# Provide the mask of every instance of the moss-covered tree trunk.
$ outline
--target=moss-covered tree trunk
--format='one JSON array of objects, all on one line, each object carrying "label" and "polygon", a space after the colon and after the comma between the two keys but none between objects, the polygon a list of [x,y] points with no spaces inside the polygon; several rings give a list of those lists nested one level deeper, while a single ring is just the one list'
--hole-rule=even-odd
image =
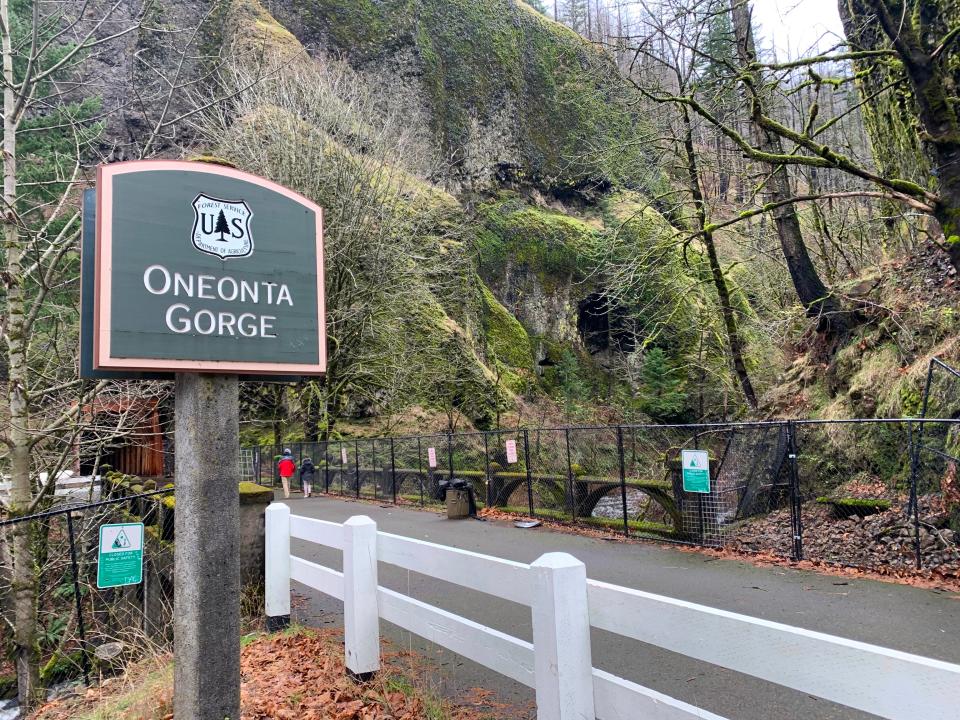
[{"label": "moss-covered tree trunk", "polygon": [[848,39],[858,50],[894,50],[895,57],[880,63],[873,59],[857,61],[862,94],[869,99],[865,115],[877,163],[885,173],[907,178],[936,190],[939,198],[933,207],[933,214],[943,230],[951,263],[960,270],[960,102],[957,97],[960,75],[960,0],[839,0],[839,9]]},{"label": "moss-covered tree trunk", "polygon": [[[7,398],[10,427],[7,436],[8,453],[11,484],[9,507],[11,517],[28,512],[32,500],[30,414],[28,399],[27,338],[28,326],[23,285],[23,249],[16,209],[18,196],[16,154],[16,141],[21,110],[14,88],[15,83],[9,0],[0,0],[0,37],[2,52],[4,88],[3,97],[3,249],[6,261],[3,280],[6,287],[6,344],[8,373]],[[12,548],[11,598],[14,629],[13,635],[14,655],[18,684],[18,700],[23,708],[30,709],[39,701],[39,655],[37,625],[38,581],[31,546],[31,522],[15,524],[4,539]]]},{"label": "moss-covered tree trunk", "polygon": [[[830,336],[834,342],[849,330],[850,319],[836,298],[823,283],[806,247],[795,205],[791,203],[781,205],[772,211],[781,247],[796,293],[808,316],[818,319],[818,330]],[[744,68],[754,68],[745,71],[744,79],[753,118],[751,129],[754,145],[763,152],[772,155],[784,155],[781,137],[763,127],[757,118],[769,114],[764,107],[763,88],[763,77],[755,65],[757,59],[749,4],[740,0],[730,0],[738,60]],[[766,180],[765,187],[770,203],[780,203],[794,196],[786,165],[773,166]]]},{"label": "moss-covered tree trunk", "polygon": [[688,108],[682,105],[680,109],[684,128],[684,149],[687,168],[689,189],[694,203],[698,228],[706,249],[713,282],[717,292],[727,337],[734,373],[742,389],[745,398],[751,410],[757,410],[758,403],[744,358],[745,344],[739,330],[727,283],[717,253],[713,235],[709,230],[706,215],[706,206],[700,183],[700,178]]}]

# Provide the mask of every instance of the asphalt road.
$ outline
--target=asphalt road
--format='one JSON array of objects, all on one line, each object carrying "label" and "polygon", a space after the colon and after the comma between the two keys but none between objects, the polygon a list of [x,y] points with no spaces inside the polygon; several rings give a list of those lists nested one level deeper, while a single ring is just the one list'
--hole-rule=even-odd
[{"label": "asphalt road", "polygon": [[[546,552],[565,551],[586,563],[588,577],[740,613],[959,663],[960,597],[941,592],[863,579],[850,579],[785,568],[760,568],[744,562],[718,559],[643,543],[616,543],[541,529],[523,530],[504,522],[452,521],[433,513],[323,497],[307,499],[296,497],[288,502],[294,514],[340,522],[355,514],[369,515],[383,531],[528,563]],[[591,639],[594,666],[719,714],[738,720],[852,720],[874,716],[596,629]],[[379,575],[380,584],[524,639],[531,640],[531,620],[528,608],[381,563]],[[532,707],[532,690],[384,622],[381,631],[402,647],[417,650],[435,659],[439,666],[434,689],[451,698],[472,687],[492,688],[503,701]],[[307,599],[294,613],[307,625],[342,624],[342,603],[296,583],[293,590]],[[294,540],[294,554],[341,570],[339,553]]]}]

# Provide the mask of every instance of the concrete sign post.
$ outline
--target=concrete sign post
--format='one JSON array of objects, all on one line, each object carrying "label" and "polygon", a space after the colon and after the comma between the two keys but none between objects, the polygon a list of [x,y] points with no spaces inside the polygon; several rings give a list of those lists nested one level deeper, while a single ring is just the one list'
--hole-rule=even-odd
[{"label": "concrete sign post", "polygon": [[239,491],[238,384],[236,376],[178,373],[176,381],[175,426],[175,471],[174,686],[174,716],[208,720],[239,719],[240,670],[239,665],[240,640]]},{"label": "concrete sign post", "polygon": [[238,720],[240,708],[239,635],[239,423],[238,374],[260,378],[322,375],[326,365],[323,289],[322,210],[312,202],[270,181],[225,166],[175,161],[143,161],[100,166],[97,179],[95,252],[82,266],[94,275],[93,292],[85,295],[82,317],[84,337],[92,338],[92,372],[135,378],[175,374],[175,580],[174,584],[175,716],[195,720]]},{"label": "concrete sign post", "polygon": [[709,457],[708,452],[703,450],[682,450],[681,455],[682,479],[683,488],[684,492],[710,494],[710,480]]}]

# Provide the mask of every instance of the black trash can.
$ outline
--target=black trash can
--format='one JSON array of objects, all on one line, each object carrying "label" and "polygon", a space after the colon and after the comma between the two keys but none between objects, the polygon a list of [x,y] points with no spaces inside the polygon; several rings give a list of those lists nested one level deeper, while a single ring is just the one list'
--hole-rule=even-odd
[{"label": "black trash can", "polygon": [[466,517],[475,517],[477,512],[473,488],[471,483],[467,480],[453,478],[452,480],[444,480],[439,483],[439,490],[440,500],[446,503],[448,519],[458,519]]}]

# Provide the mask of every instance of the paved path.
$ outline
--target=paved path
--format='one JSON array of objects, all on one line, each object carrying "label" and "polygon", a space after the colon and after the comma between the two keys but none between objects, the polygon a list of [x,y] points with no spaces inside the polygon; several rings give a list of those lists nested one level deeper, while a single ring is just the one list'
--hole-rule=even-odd
[{"label": "paved path", "polygon": [[[591,578],[953,662],[960,662],[960,600],[951,594],[874,581],[828,576],[786,568],[760,568],[744,562],[717,559],[642,543],[625,544],[537,529],[524,531],[504,522],[450,521],[434,513],[322,497],[307,500],[297,497],[289,501],[293,513],[338,522],[357,514],[369,515],[384,531],[528,563],[548,551],[567,551],[584,562]],[[737,720],[853,720],[873,716],[605,632],[593,630],[593,665],[719,714]],[[527,640],[531,640],[531,618],[527,608],[381,563],[380,584]],[[474,687],[493,688],[503,700],[519,704],[530,704],[533,691],[384,622],[384,633],[402,645],[433,656],[448,672],[437,678],[437,689],[446,695]],[[342,603],[301,586],[294,589],[309,600],[297,613],[308,624],[342,624]],[[295,540],[293,554],[341,569],[338,553]]]}]

